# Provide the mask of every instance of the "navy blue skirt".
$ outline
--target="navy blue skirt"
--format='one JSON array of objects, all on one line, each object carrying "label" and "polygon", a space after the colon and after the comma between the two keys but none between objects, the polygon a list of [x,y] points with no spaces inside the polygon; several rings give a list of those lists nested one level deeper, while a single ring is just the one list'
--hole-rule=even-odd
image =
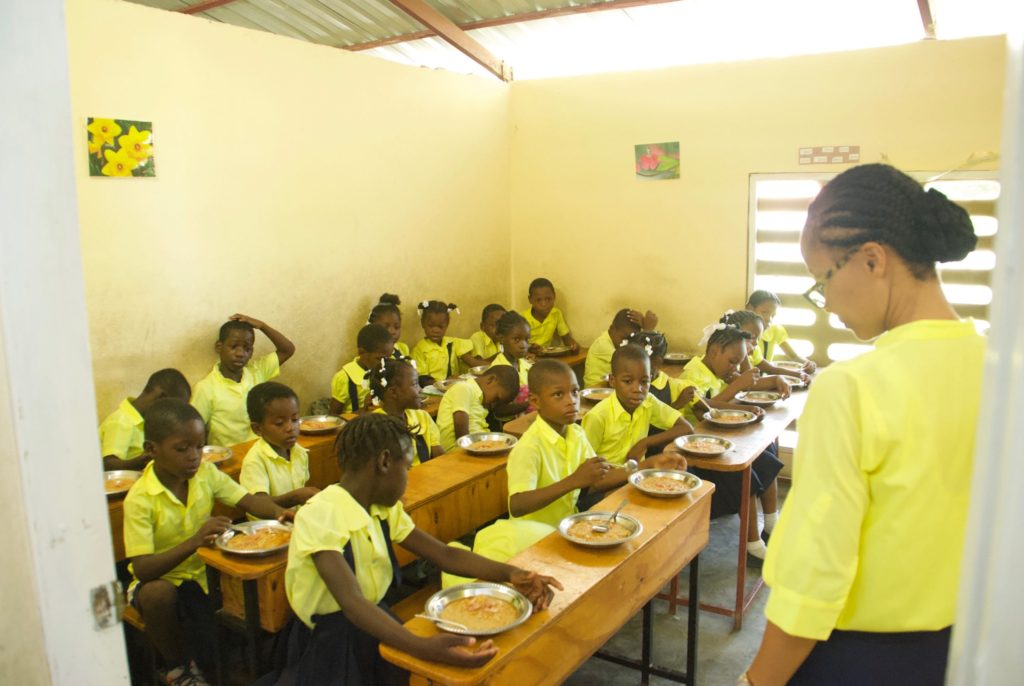
[{"label": "navy blue skirt", "polygon": [[834,630],[827,641],[819,642],[789,682],[789,686],[943,686],[947,666],[951,627],[942,630],[929,632],[879,633]]}]

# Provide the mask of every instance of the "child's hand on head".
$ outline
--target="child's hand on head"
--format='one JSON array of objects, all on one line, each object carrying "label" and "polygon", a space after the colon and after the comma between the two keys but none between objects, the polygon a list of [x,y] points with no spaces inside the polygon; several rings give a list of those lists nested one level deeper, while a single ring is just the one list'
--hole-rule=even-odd
[{"label": "child's hand on head", "polygon": [[469,636],[461,636],[444,633],[440,633],[423,639],[423,648],[420,655],[428,660],[465,667],[478,667],[489,661],[499,651],[492,641],[488,640],[476,645],[477,640]]},{"label": "child's hand on head", "polygon": [[599,456],[595,456],[588,459],[582,463],[572,475],[575,482],[580,488],[592,486],[603,478],[611,467],[611,465]]},{"label": "child's hand on head", "polygon": [[225,532],[232,524],[231,519],[225,516],[214,516],[207,519],[196,533],[194,537],[199,545],[211,545],[215,542],[216,537]]},{"label": "child's hand on head", "polygon": [[249,324],[258,330],[262,329],[265,325],[264,322],[240,313],[236,313],[230,316],[228,320],[234,321],[238,321]]},{"label": "child's hand on head", "polygon": [[553,589],[564,590],[563,586],[557,580],[552,577],[542,575],[522,569],[517,569],[509,576],[509,582],[530,600],[536,611],[542,611],[548,606],[553,596]]},{"label": "child's hand on head", "polygon": [[645,331],[655,331],[659,320],[657,315],[653,311],[649,310],[643,315],[642,328]]}]

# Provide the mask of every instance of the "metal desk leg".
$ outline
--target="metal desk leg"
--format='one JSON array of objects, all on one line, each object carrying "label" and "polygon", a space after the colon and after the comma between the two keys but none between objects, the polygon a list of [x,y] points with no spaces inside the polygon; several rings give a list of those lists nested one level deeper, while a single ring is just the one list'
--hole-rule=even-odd
[{"label": "metal desk leg", "polygon": [[698,623],[700,612],[699,605],[699,554],[691,560],[689,567],[689,602],[687,610],[687,643],[686,666],[685,671],[688,686],[696,686],[697,662]]},{"label": "metal desk leg", "polygon": [[745,601],[745,584],[747,556],[747,531],[749,524],[749,518],[757,513],[750,513],[750,493],[752,468],[749,464],[742,473],[741,498],[739,517],[740,521],[737,574],[736,595],[734,613],[734,629],[739,630],[742,626],[743,613]]},{"label": "metal desk leg", "polygon": [[649,682],[651,672],[652,660],[652,601],[648,601],[643,608],[642,613],[642,653],[641,676],[641,685],[646,686]]},{"label": "metal desk leg", "polygon": [[[221,590],[219,571],[207,564],[206,568],[209,599],[215,613],[221,609],[223,602]],[[220,621],[215,619],[214,624],[215,648],[215,667],[217,683],[224,684],[224,672],[221,637],[222,629]]]}]

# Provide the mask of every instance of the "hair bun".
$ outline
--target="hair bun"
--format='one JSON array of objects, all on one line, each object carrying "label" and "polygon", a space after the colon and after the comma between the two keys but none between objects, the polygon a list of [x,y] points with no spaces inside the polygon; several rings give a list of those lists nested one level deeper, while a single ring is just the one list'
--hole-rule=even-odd
[{"label": "hair bun", "polygon": [[399,296],[395,294],[388,293],[384,293],[379,297],[378,304],[389,304],[399,306],[401,303]]},{"label": "hair bun", "polygon": [[962,260],[976,247],[977,239],[973,225],[966,210],[951,201],[941,192],[933,188],[918,195],[915,201],[914,223],[920,249],[931,262],[953,262]]}]

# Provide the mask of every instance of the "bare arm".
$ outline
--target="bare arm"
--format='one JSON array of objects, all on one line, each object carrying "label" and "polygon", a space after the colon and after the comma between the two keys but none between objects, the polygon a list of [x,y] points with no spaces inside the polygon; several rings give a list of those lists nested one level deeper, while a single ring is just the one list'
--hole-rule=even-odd
[{"label": "bare arm", "polygon": [[469,414],[463,411],[457,411],[453,413],[453,419],[454,433],[456,438],[459,438],[469,433]]},{"label": "bare arm", "polygon": [[151,461],[152,457],[146,454],[144,454],[135,458],[123,460],[114,455],[108,455],[103,457],[103,466],[105,471],[124,470],[129,470],[140,471]]},{"label": "bare arm", "polygon": [[284,508],[279,505],[266,493],[258,493],[256,494],[248,494],[242,498],[237,503],[237,507],[250,514],[262,519],[278,519],[284,514]]},{"label": "bare arm", "polygon": [[172,570],[196,552],[198,548],[204,544],[212,543],[214,539],[231,525],[231,521],[228,517],[218,516],[207,520],[195,534],[176,546],[163,552],[137,556],[132,559],[132,566],[135,576],[142,582],[148,582],[159,578]]},{"label": "bare arm", "polygon": [[609,464],[599,457],[592,457],[587,460],[569,476],[555,483],[545,487],[517,493],[511,496],[509,502],[510,514],[516,518],[539,510],[574,490],[591,486],[597,484],[610,468]]},{"label": "bare arm", "polygon": [[752,686],[784,686],[806,659],[817,642],[813,639],[802,638],[788,634],[769,621],[767,624],[760,648],[748,673],[749,678]]},{"label": "bare arm", "polygon": [[279,365],[283,365],[295,353],[295,347],[293,343],[281,333],[274,329],[264,322],[247,316],[242,314],[236,313],[229,318],[232,320],[245,322],[264,333],[270,341],[274,344],[278,358]]}]

